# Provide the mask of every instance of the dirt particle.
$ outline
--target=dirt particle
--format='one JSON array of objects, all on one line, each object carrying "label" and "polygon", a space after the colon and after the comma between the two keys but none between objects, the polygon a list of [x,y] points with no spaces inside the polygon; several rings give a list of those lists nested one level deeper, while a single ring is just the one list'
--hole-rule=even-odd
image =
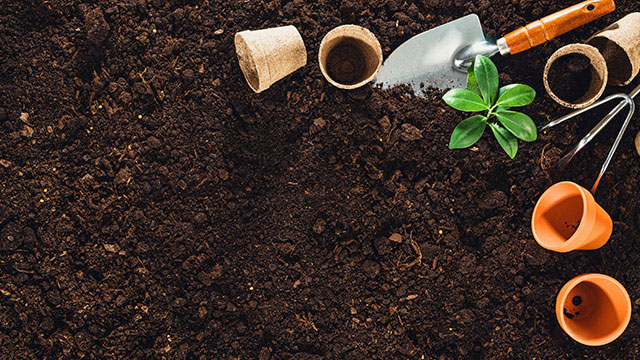
[{"label": "dirt particle", "polygon": [[208,218],[206,214],[201,212],[195,215],[194,220],[196,224],[204,224],[207,220]]},{"label": "dirt particle", "polygon": [[418,140],[422,138],[422,133],[418,128],[411,124],[405,123],[401,125],[401,139],[405,141],[413,141]]},{"label": "dirt particle", "polygon": [[481,198],[478,204],[478,207],[485,210],[489,210],[499,208],[505,206],[507,203],[508,199],[504,192],[496,190],[484,194]]},{"label": "dirt particle", "polygon": [[34,133],[34,129],[31,127],[25,124],[21,132],[20,133],[23,137],[30,138],[32,137]]},{"label": "dirt particle", "polygon": [[104,249],[109,252],[114,253],[118,252],[120,248],[119,247],[117,244],[103,244]]},{"label": "dirt particle", "polygon": [[197,276],[200,281],[206,286],[208,286],[212,285],[215,279],[219,278],[222,274],[223,267],[219,264],[215,264],[211,270],[212,271],[204,271],[200,272]]},{"label": "dirt particle", "polygon": [[582,304],[582,298],[579,296],[574,296],[572,299],[572,304],[576,306],[578,306]]},{"label": "dirt particle", "polygon": [[261,360],[270,360],[271,356],[271,351],[266,347],[262,347],[260,351],[258,359]]},{"label": "dirt particle", "polygon": [[80,330],[75,336],[75,342],[78,347],[81,351],[86,351],[90,350],[93,345],[93,341],[91,335],[85,330]]},{"label": "dirt particle", "polygon": [[374,247],[379,255],[384,255],[388,254],[391,250],[391,244],[389,239],[385,237],[377,237],[374,241]]},{"label": "dirt particle", "polygon": [[327,121],[322,118],[317,118],[313,120],[314,125],[321,128],[325,126]]},{"label": "dirt particle", "polygon": [[147,143],[150,148],[155,149],[156,149],[162,146],[162,142],[157,138],[154,136],[152,136],[147,139]]},{"label": "dirt particle", "polygon": [[120,169],[116,175],[114,179],[115,184],[119,185],[120,184],[124,184],[128,182],[131,176],[131,172],[127,167],[123,167],[125,168]]},{"label": "dirt particle", "polygon": [[565,308],[563,310],[564,314],[567,318],[572,319],[576,316],[575,315],[571,313]]},{"label": "dirt particle", "polygon": [[390,240],[397,243],[401,243],[403,239],[402,235],[401,235],[398,233],[394,233],[389,236],[389,240]]},{"label": "dirt particle", "polygon": [[382,131],[386,133],[387,132],[389,131],[391,127],[391,123],[388,116],[384,115],[386,116],[384,116],[378,120],[378,124],[380,125]]},{"label": "dirt particle", "polygon": [[55,306],[60,305],[62,301],[62,298],[60,292],[56,289],[54,288],[49,290],[46,294],[46,298],[48,302]]},{"label": "dirt particle", "polygon": [[109,25],[106,21],[102,11],[99,7],[89,11],[85,16],[87,36],[87,40],[91,43],[95,45],[99,45],[107,39],[110,29]]},{"label": "dirt particle", "polygon": [[183,79],[187,82],[189,82],[193,81],[195,74],[193,70],[191,69],[185,69],[182,74]]},{"label": "dirt particle", "polygon": [[80,180],[82,182],[90,182],[94,180],[94,178],[93,176],[89,174],[85,174]]},{"label": "dirt particle", "polygon": [[313,229],[314,233],[319,234],[323,233],[325,231],[326,225],[326,221],[323,219],[317,219],[314,225],[313,224]]},{"label": "dirt particle", "polygon": [[365,260],[363,264],[363,269],[366,275],[370,278],[374,278],[379,274],[380,270],[380,266],[377,262],[370,260]]}]

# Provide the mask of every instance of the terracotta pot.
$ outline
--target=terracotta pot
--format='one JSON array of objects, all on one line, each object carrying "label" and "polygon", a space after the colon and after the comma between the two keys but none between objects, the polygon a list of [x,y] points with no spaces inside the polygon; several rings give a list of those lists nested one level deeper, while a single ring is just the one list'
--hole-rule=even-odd
[{"label": "terracotta pot", "polygon": [[284,26],[253,31],[243,31],[235,34],[235,45],[239,64],[247,82],[253,91],[257,93],[264,91],[277,81],[305,65],[307,61],[306,49],[301,35],[294,26]]},{"label": "terracotta pot", "polygon": [[320,70],[328,82],[337,87],[344,89],[354,89],[362,86],[373,80],[377,74],[382,64],[382,52],[380,44],[374,34],[367,29],[356,25],[342,25],[327,33],[320,44],[319,55]]},{"label": "terracotta pot", "polygon": [[585,345],[594,346],[599,346],[607,344],[615,340],[624,332],[630,321],[632,309],[629,295],[625,288],[616,280],[606,275],[600,274],[584,274],[574,278],[565,284],[558,294],[556,301],[556,314],[558,322],[564,331],[575,340]]},{"label": "terracotta pot", "polygon": [[601,248],[610,239],[613,224],[609,215],[595,200],[593,196],[588,190],[573,182],[566,181],[554,184],[542,194],[534,209],[532,217],[532,229],[533,235],[538,244],[549,250],[563,253],[575,250],[589,250]]}]

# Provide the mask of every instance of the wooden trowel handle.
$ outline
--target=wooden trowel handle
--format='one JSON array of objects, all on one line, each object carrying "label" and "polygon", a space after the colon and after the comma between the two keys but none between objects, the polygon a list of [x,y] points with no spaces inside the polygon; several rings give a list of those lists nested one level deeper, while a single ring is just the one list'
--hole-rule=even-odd
[{"label": "wooden trowel handle", "polygon": [[614,0],[588,0],[572,6],[536,21],[531,23],[508,34],[504,38],[511,54],[522,52],[568,32],[594,20],[615,10],[615,5]]}]

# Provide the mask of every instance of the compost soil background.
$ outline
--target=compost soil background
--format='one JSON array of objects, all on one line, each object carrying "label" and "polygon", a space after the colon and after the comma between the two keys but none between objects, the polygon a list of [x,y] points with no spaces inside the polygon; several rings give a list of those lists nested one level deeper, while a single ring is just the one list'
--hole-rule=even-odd
[{"label": "compost soil background", "polygon": [[[365,26],[379,36],[385,56],[411,36],[466,14],[477,12],[487,33],[494,37],[569,5],[575,1],[175,1],[153,0],[80,2],[75,1],[3,1],[0,14],[0,354],[3,359],[246,359],[617,358],[639,358],[640,272],[638,196],[639,159],[633,147],[638,115],[634,119],[595,197],[614,219],[612,239],[599,251],[558,254],[541,249],[531,236],[530,217],[537,198],[555,180],[570,179],[590,188],[622,120],[600,135],[564,173],[552,178],[552,164],[595,124],[605,109],[546,132],[534,143],[521,143],[516,159],[510,161],[488,133],[470,150],[449,151],[446,146],[454,126],[466,116],[445,106],[436,90],[425,99],[408,97],[402,89],[385,92],[369,87],[347,92],[331,87],[321,76],[316,59],[321,37],[334,27],[348,22]],[[567,280],[586,272],[604,272],[623,283],[632,297],[633,313],[628,331],[608,347],[590,348],[575,343],[557,325],[554,310],[556,293]],[[237,31],[282,25],[293,24],[301,31],[309,53],[309,64],[257,96],[246,85],[235,57],[233,37]],[[525,54],[496,59],[503,85],[514,82],[530,84],[539,92],[535,103],[525,109],[539,126],[568,112],[545,95],[541,74],[548,55],[564,44],[581,40],[640,6],[640,2],[617,0],[617,12]],[[394,233],[401,235],[401,243],[388,239]]]}]

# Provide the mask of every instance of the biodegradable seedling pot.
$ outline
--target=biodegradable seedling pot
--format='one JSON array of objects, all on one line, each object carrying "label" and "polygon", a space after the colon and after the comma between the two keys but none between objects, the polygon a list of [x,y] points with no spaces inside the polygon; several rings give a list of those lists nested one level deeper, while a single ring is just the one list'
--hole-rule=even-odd
[{"label": "biodegradable seedling pot", "polygon": [[[608,72],[606,62],[604,58],[597,48],[584,44],[571,44],[557,50],[548,60],[543,73],[543,80],[546,91],[556,102],[563,106],[576,109],[586,107],[598,100],[603,93],[607,84],[608,78]],[[591,79],[587,84],[583,84],[563,81],[554,77],[562,76],[571,79],[571,68],[560,68],[569,58],[579,59],[584,58],[588,59],[589,63],[587,70],[587,74]],[[580,93],[585,92],[576,99],[572,99],[563,98],[563,94],[556,93],[559,89],[552,86],[552,82],[568,88],[567,91],[576,92]],[[582,73],[577,73],[574,80],[579,82],[589,79],[584,77]],[[581,86],[585,89],[577,88]],[[571,89],[572,86],[577,87]]]},{"label": "biodegradable seedling pot", "polygon": [[252,31],[244,31],[236,33],[235,38],[236,51],[241,69],[249,86],[257,93],[264,91],[274,83],[307,64],[307,52],[301,35],[294,26],[283,26],[279,27]]},{"label": "biodegradable seedling pot", "polygon": [[607,28],[590,38],[587,43],[597,48],[601,52],[605,59],[609,70],[609,84],[617,86],[623,86],[628,84],[633,80],[640,70],[640,13],[636,12],[627,15]]},{"label": "biodegradable seedling pot", "polygon": [[616,280],[606,275],[600,274],[584,274],[574,278],[565,284],[558,294],[556,301],[556,314],[558,322],[564,331],[575,340],[585,345],[594,346],[599,346],[607,344],[618,338],[624,331],[629,323],[632,311],[630,298],[625,288]]},{"label": "biodegradable seedling pot", "polygon": [[332,30],[325,35],[320,45],[319,54],[320,70],[328,82],[337,87],[344,89],[353,89],[363,86],[375,78],[382,64],[382,50],[379,42],[373,33],[367,29],[356,25],[342,25]]},{"label": "biodegradable seedling pot", "polygon": [[537,243],[546,249],[562,253],[574,250],[591,250],[601,248],[610,239],[613,224],[611,218],[607,213],[595,200],[590,191],[575,183],[567,181],[554,184],[544,192],[535,206],[532,217],[532,232]]}]

